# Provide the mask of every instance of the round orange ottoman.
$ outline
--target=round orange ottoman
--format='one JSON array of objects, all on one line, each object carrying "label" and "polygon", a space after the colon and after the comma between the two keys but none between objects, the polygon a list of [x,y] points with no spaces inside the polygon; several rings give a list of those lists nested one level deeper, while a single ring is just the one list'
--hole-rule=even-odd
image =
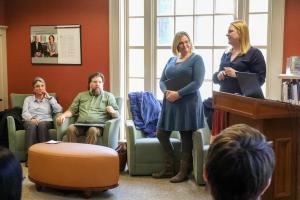
[{"label": "round orange ottoman", "polygon": [[32,182],[36,183],[37,189],[41,189],[41,186],[46,186],[65,189],[83,190],[87,197],[91,195],[92,191],[99,190],[105,190],[116,187],[118,186],[119,174],[119,158],[116,151],[107,147],[96,145],[73,143],[67,143],[59,142],[61,143],[53,144],[41,143],[33,145],[29,148],[28,157],[28,174],[29,178]]}]

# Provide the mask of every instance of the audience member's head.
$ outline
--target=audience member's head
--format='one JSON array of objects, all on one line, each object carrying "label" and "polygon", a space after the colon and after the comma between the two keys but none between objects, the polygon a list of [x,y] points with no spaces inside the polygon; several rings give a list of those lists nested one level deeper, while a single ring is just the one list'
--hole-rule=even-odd
[{"label": "audience member's head", "polygon": [[102,73],[98,72],[91,74],[88,79],[88,82],[89,86],[88,87],[92,95],[97,96],[103,91],[104,79],[104,75]]},{"label": "audience member's head", "polygon": [[207,158],[205,169],[205,177],[206,177],[210,192],[215,200],[256,200],[263,194],[270,184],[275,162],[274,153],[271,144],[267,142],[265,136],[257,130],[245,124],[237,124],[223,130],[216,138],[209,148]]},{"label": "audience member's head", "polygon": [[0,146],[0,199],[3,200],[21,200],[22,182],[23,178],[22,174],[22,170],[21,166],[19,162],[15,157],[9,150],[5,148]]}]

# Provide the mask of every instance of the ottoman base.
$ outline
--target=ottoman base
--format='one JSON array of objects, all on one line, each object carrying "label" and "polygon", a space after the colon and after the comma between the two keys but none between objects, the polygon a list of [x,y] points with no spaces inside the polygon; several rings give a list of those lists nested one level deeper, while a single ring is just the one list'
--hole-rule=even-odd
[{"label": "ottoman base", "polygon": [[45,187],[53,188],[63,190],[70,190],[83,191],[83,194],[85,198],[90,198],[92,194],[92,192],[97,191],[105,191],[113,188],[118,187],[119,184],[114,185],[110,186],[95,188],[87,188],[69,187],[53,185],[45,183],[43,183],[34,179],[29,176],[28,175],[29,180],[35,183],[36,190],[39,191],[40,191]]}]

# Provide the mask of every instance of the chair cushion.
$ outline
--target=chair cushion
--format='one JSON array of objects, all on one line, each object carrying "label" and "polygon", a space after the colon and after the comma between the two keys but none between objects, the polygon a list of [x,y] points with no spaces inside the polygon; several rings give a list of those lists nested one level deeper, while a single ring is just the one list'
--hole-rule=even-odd
[{"label": "chair cushion", "polygon": [[[163,159],[164,152],[162,147],[157,138],[142,138],[136,140],[136,147],[135,145],[136,151],[136,162],[139,163],[161,163]],[[176,152],[180,150],[180,145],[181,143],[179,139],[174,138],[170,138],[170,140]]]}]

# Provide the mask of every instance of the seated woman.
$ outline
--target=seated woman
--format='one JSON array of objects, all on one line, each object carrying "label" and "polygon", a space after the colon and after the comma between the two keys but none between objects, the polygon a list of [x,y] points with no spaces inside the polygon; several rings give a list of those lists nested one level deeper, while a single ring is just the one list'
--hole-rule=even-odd
[{"label": "seated woman", "polygon": [[57,103],[56,99],[48,94],[46,90],[46,87],[44,79],[40,77],[35,77],[32,82],[33,90],[33,96],[29,96],[25,98],[23,106],[22,117],[24,121],[24,126],[26,133],[26,144],[27,150],[32,145],[39,142],[44,142],[49,140],[48,130],[53,127],[53,123],[52,114],[57,113],[62,111],[61,105]]}]

